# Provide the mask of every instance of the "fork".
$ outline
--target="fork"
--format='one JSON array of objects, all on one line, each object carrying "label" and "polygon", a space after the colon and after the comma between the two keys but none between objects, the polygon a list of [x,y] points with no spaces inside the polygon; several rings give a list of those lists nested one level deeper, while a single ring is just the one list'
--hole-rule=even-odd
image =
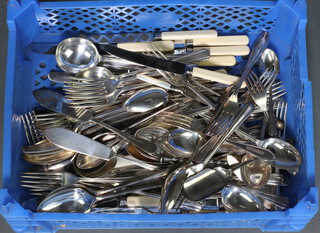
[{"label": "fork", "polygon": [[271,88],[272,88],[272,96],[274,101],[278,99],[284,95],[286,94],[286,89],[284,83],[283,85],[283,81],[278,81],[273,84]]},{"label": "fork", "polygon": [[194,159],[194,162],[198,163],[202,163],[204,165],[208,164],[211,159],[214,155],[217,150],[228,138],[245,120],[253,111],[254,107],[252,103],[247,103],[242,107],[234,113],[223,109],[216,119],[213,121],[210,132],[212,136],[205,144],[201,147],[199,152]]},{"label": "fork", "polygon": [[34,111],[26,113],[27,114],[22,115],[22,119],[23,125],[28,143],[30,145],[32,145],[46,138],[44,136],[41,130],[51,127],[57,127],[70,128],[71,126],[70,122],[66,119],[66,117],[60,114],[48,112],[46,111],[34,110]]},{"label": "fork", "polygon": [[268,110],[267,106],[268,94],[268,90],[271,86],[278,74],[278,72],[274,71],[269,72],[269,69],[265,69],[267,70],[259,77],[252,71],[251,72],[246,80],[247,87],[250,94],[255,103],[258,105],[264,114],[267,119],[268,117]]},{"label": "fork", "polygon": [[77,184],[85,184],[90,186],[96,188],[102,187],[103,185],[110,184],[120,183],[128,180],[128,178],[115,177],[95,178],[89,178],[79,177],[71,173],[67,172],[23,172],[21,176],[22,180],[21,182],[21,186],[29,189],[32,195],[43,195],[47,192],[50,192],[62,186]]},{"label": "fork", "polygon": [[46,139],[44,139],[32,145],[22,147],[23,154],[23,158],[30,163],[40,165],[48,165],[60,162],[72,157],[75,153],[67,150],[62,149],[58,147]]},{"label": "fork", "polygon": [[193,117],[189,117],[185,115],[172,112],[164,112],[158,115],[157,117],[159,122],[171,125],[176,127],[181,128],[188,130],[200,132],[203,130],[204,126],[199,120]]},{"label": "fork", "polygon": [[121,94],[129,91],[144,88],[150,86],[150,84],[146,83],[131,85],[117,89],[110,93],[108,90],[101,85],[100,81],[96,82],[98,83],[87,84],[76,82],[69,84],[64,84],[64,89],[66,92],[66,98],[71,101],[70,106],[77,108],[90,108],[107,104],[115,102]]},{"label": "fork", "polygon": [[286,101],[284,99],[280,98],[274,102],[274,104],[275,118],[277,122],[278,134],[279,137],[284,140],[286,137],[286,129],[285,131],[286,123],[287,109],[288,105]]}]

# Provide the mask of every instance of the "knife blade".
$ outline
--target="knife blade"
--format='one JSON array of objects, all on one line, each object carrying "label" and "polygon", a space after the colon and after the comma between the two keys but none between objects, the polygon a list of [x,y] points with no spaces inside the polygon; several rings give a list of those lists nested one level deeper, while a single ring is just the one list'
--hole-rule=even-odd
[{"label": "knife blade", "polygon": [[67,129],[61,128],[50,128],[43,131],[44,134],[48,140],[57,146],[61,148],[73,151],[79,153],[105,160],[110,160],[116,153],[110,148],[83,135],[79,134]]},{"label": "knife blade", "polygon": [[178,62],[164,59],[152,56],[149,56],[138,53],[133,52],[119,48],[116,47],[111,45],[106,44],[102,45],[98,44],[100,45],[95,45],[99,47],[101,51],[110,53],[111,54],[124,59],[140,64],[170,72],[173,72],[179,74],[184,74],[191,69],[188,65]]}]

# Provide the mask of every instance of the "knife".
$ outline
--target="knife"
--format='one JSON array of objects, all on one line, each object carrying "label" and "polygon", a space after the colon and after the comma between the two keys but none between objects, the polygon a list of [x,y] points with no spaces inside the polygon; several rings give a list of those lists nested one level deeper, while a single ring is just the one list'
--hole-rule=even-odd
[{"label": "knife", "polygon": [[100,44],[96,45],[100,50],[105,53],[106,52],[121,58],[140,64],[162,70],[179,74],[187,74],[185,73],[191,74],[194,76],[209,80],[211,81],[223,83],[228,85],[233,84],[238,81],[239,77],[235,76],[221,73],[197,67],[193,67],[183,63],[175,61],[165,59],[152,56],[149,56],[138,53],[133,52],[126,50],[110,45],[106,44],[102,45]]}]

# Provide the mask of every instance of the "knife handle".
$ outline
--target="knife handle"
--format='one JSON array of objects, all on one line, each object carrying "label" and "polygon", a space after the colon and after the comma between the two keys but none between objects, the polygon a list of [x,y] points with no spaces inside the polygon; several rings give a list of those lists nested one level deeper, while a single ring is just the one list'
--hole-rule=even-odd
[{"label": "knife handle", "polygon": [[153,47],[150,45],[152,44],[158,48],[156,49],[158,49],[163,52],[169,52],[174,50],[174,45],[173,41],[156,41],[154,42],[143,42],[125,43],[118,43],[117,46],[119,48],[128,50],[134,52],[140,52],[153,51]]},{"label": "knife handle", "polygon": [[180,31],[166,32],[162,32],[161,35],[161,39],[164,40],[184,40],[203,39],[216,38],[218,34],[216,30],[196,30],[192,31]]},{"label": "knife handle", "polygon": [[238,81],[239,77],[214,71],[209,70],[196,67],[194,67],[192,71],[192,75],[197,77],[205,79],[216,82],[222,83],[228,85],[230,85],[235,83]]},{"label": "knife handle", "polygon": [[130,207],[160,207],[160,199],[154,198],[155,197],[141,196],[128,196],[127,199],[127,206]]},{"label": "knife handle", "polygon": [[249,54],[250,52],[250,48],[247,46],[223,46],[219,47],[198,47],[194,48],[195,50],[204,48],[209,50],[210,52],[210,56],[221,56],[226,55],[241,56],[245,56]]},{"label": "knife handle", "polygon": [[236,58],[234,56],[228,55],[230,56],[210,56],[209,59],[203,61],[197,62],[197,65],[200,66],[234,66],[236,63]]},{"label": "knife handle", "polygon": [[215,38],[209,39],[202,39],[204,38],[194,39],[193,42],[193,46],[224,46],[243,45],[248,45],[249,41],[249,40],[248,36],[242,35],[238,35],[240,36],[219,36]]}]

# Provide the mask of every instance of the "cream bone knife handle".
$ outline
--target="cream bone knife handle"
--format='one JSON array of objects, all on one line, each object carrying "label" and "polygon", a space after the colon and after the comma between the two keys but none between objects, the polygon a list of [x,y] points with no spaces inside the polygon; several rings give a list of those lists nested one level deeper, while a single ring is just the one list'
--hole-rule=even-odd
[{"label": "cream bone knife handle", "polygon": [[121,43],[117,44],[117,47],[123,49],[128,50],[134,52],[141,52],[152,51],[154,50],[152,44],[158,49],[163,52],[170,52],[174,50],[174,45],[173,41],[156,41],[154,42],[141,42],[125,43]]},{"label": "cream bone knife handle", "polygon": [[193,39],[190,43],[191,46],[224,46],[243,45],[247,45],[249,44],[249,40],[248,36],[243,35],[240,35],[236,36],[219,36],[215,38],[209,39],[205,39],[201,38]]},{"label": "cream bone knife handle", "polygon": [[[212,71],[210,70],[197,67],[194,67],[192,70],[192,75],[196,77],[202,78],[208,80],[221,83],[228,85],[230,85],[235,83],[238,81],[239,77],[232,75],[221,73],[222,72]],[[242,87],[244,87],[247,85],[243,84],[242,83]]]},{"label": "cream bone knife handle", "polygon": [[160,207],[160,199],[152,197],[144,196],[128,196],[127,199],[127,206],[130,207]]},{"label": "cream bone knife handle", "polygon": [[197,62],[197,65],[200,66],[234,66],[236,63],[236,58],[234,56],[230,55],[225,55],[227,56],[210,56],[209,59],[203,61]]},{"label": "cream bone knife handle", "polygon": [[168,40],[183,40],[202,39],[210,39],[215,38],[219,35],[218,34],[216,30],[196,30],[192,31],[181,31],[163,32],[161,33],[160,38],[165,41]]},{"label": "cream bone knife handle", "polygon": [[245,56],[249,54],[250,52],[250,48],[247,46],[222,46],[220,47],[195,47],[194,50],[201,49],[203,49],[204,48],[209,50],[210,52],[210,56],[222,56],[226,55],[241,56]]}]

